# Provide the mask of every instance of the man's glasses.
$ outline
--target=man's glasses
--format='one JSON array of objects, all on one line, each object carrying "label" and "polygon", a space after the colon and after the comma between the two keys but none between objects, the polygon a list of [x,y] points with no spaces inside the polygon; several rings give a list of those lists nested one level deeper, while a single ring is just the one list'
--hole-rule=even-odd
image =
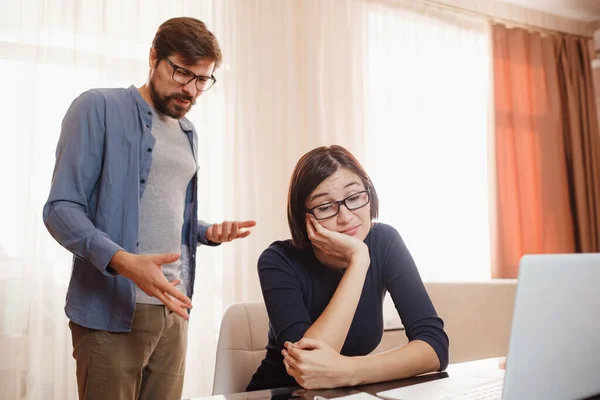
[{"label": "man's glasses", "polygon": [[195,79],[195,85],[198,91],[206,91],[210,89],[216,82],[216,78],[212,74],[210,77],[206,76],[195,75],[194,73],[187,69],[179,66],[175,64],[167,58],[163,58],[173,69],[172,79],[175,82],[182,85],[186,85]]},{"label": "man's glasses", "polygon": [[335,216],[340,213],[340,208],[342,204],[349,210],[353,211],[361,208],[367,205],[370,201],[370,194],[369,190],[365,190],[353,194],[342,200],[325,203],[309,209],[307,207],[306,212],[311,214],[318,220],[324,220]]}]

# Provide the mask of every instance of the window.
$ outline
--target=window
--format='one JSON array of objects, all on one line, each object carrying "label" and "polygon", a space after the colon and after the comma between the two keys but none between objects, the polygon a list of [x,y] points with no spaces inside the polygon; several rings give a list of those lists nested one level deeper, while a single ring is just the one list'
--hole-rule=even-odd
[{"label": "window", "polygon": [[392,225],[399,231],[412,254],[424,281],[469,281],[490,279],[488,181],[488,102],[490,95],[490,44],[488,22],[437,12],[417,13],[409,10],[372,6],[368,20],[368,47],[365,107],[367,111],[366,134],[367,140],[366,165],[380,196],[380,221]]}]

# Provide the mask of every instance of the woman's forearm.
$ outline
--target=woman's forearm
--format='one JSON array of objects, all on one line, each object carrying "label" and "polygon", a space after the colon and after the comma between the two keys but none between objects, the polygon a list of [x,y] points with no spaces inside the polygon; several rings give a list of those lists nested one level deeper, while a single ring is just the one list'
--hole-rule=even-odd
[{"label": "woman's forearm", "polygon": [[381,382],[410,377],[429,372],[433,372],[438,370],[440,366],[439,360],[437,354],[431,346],[425,342],[420,340],[414,340],[403,346],[383,353],[349,358],[351,364],[350,373],[348,377],[348,385],[353,386],[370,383]]},{"label": "woman's forearm", "polygon": [[359,301],[362,293],[365,278],[370,262],[369,257],[351,261],[331,300],[323,312],[319,317],[304,334],[305,337],[321,340],[325,342],[339,353],[345,341]]}]

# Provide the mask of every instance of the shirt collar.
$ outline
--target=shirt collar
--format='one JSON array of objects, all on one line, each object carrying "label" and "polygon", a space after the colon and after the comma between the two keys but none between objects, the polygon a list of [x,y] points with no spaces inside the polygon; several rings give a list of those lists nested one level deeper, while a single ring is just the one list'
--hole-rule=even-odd
[{"label": "shirt collar", "polygon": [[[136,102],[144,114],[145,113],[151,115],[153,111],[147,102],[143,98],[139,92],[139,90],[132,84],[128,89],[128,90],[134,98]],[[179,119],[179,123],[182,129],[187,133],[192,133],[193,129],[192,124],[184,117]]]}]

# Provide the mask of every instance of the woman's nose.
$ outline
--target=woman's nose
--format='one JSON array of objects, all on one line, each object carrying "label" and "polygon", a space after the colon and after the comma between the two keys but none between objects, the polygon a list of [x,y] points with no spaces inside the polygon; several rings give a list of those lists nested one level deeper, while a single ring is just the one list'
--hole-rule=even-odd
[{"label": "woman's nose", "polygon": [[341,204],[337,219],[339,224],[345,224],[350,221],[351,221],[353,216],[351,211],[344,205],[346,204]]}]

